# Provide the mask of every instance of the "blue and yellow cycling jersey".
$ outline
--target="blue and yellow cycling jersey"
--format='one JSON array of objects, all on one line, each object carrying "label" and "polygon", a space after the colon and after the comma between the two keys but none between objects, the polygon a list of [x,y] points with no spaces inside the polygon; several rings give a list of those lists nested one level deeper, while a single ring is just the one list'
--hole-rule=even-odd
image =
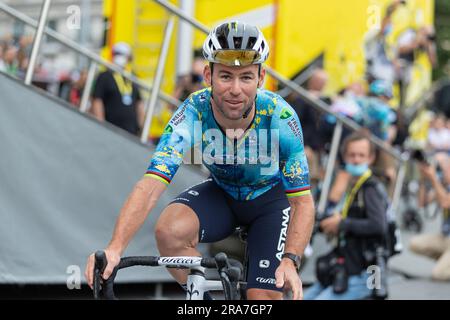
[{"label": "blue and yellow cycling jersey", "polygon": [[278,184],[282,180],[285,192],[288,197],[305,195],[310,193],[308,165],[304,151],[302,130],[300,122],[294,110],[278,95],[266,90],[258,89],[255,101],[256,113],[250,126],[239,139],[229,139],[215,120],[210,102],[211,89],[207,88],[193,93],[176,111],[167,125],[149,165],[146,175],[157,179],[165,183],[169,184],[183,160],[184,154],[194,146],[201,149],[202,159],[203,164],[207,167],[216,183],[236,200],[252,200]]}]

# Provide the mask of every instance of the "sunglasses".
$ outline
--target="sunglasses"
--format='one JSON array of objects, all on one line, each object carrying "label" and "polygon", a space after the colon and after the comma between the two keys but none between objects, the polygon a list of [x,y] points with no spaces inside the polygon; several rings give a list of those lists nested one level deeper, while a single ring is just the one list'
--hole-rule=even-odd
[{"label": "sunglasses", "polygon": [[247,66],[252,64],[260,58],[260,53],[256,51],[244,50],[217,50],[213,55],[215,61],[222,64],[229,66]]}]

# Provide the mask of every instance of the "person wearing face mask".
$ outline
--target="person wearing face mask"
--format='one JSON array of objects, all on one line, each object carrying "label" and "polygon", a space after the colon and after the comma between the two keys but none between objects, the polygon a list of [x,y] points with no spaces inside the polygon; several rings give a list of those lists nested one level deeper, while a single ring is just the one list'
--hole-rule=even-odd
[{"label": "person wearing face mask", "polygon": [[388,44],[387,39],[391,34],[394,28],[392,16],[399,7],[406,4],[406,1],[400,0],[393,0],[387,7],[380,25],[373,25],[369,30],[364,44],[364,48],[366,63],[366,79],[370,82],[376,79],[381,79],[391,83],[394,83],[397,65],[392,49]]},{"label": "person wearing face mask", "polygon": [[[117,72],[106,70],[100,74],[96,80],[94,90],[92,107],[91,111],[96,118],[101,121],[107,121],[135,135],[139,134],[140,129],[143,127],[144,119],[144,106],[137,86]],[[112,51],[112,62],[128,72],[129,65],[132,57],[131,47],[127,43],[119,42],[114,45]]]},{"label": "person wearing face mask", "polygon": [[377,249],[385,247],[388,234],[387,208],[389,204],[386,191],[379,180],[373,175],[370,166],[375,161],[375,149],[365,134],[357,132],[346,137],[343,143],[341,151],[345,164],[345,169],[351,176],[350,184],[345,195],[340,213],[335,209],[331,208],[327,217],[320,221],[320,230],[325,234],[335,239],[337,244],[330,253],[317,259],[316,270],[317,282],[305,292],[305,299],[345,300],[364,299],[373,296],[373,290],[367,286],[369,274],[367,267],[377,264],[376,258]]}]

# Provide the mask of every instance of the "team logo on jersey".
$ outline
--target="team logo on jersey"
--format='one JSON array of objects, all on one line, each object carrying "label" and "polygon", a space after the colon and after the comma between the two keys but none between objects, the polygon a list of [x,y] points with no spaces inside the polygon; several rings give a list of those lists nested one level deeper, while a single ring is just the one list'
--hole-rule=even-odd
[{"label": "team logo on jersey", "polygon": [[199,97],[199,101],[202,102],[206,101],[207,96],[206,92],[202,92]]},{"label": "team logo on jersey", "polygon": [[286,108],[285,108],[281,111],[280,118],[281,119],[287,119],[291,117],[292,116],[292,112],[290,111]]},{"label": "team logo on jersey", "polygon": [[173,127],[171,125],[167,125],[163,133],[165,134],[169,134],[173,132]]}]

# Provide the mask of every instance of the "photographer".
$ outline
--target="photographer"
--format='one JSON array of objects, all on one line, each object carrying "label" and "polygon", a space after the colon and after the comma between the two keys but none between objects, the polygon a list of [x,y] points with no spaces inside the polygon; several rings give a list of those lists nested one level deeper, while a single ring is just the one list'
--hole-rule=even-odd
[{"label": "photographer", "polygon": [[379,181],[373,175],[369,167],[375,159],[375,148],[363,133],[353,133],[344,140],[341,152],[346,163],[345,169],[351,175],[350,188],[346,195],[341,213],[334,212],[332,207],[327,208],[328,216],[320,222],[320,229],[327,235],[337,237],[337,245],[331,252],[324,256],[318,258],[316,266],[316,276],[319,281],[305,292],[304,299],[332,300],[336,299],[353,300],[366,298],[372,296],[372,290],[368,287],[367,282],[369,275],[366,271],[369,266],[375,264],[376,250],[382,245],[387,232],[387,221],[386,212],[388,204],[386,192]]},{"label": "photographer", "polygon": [[438,177],[435,167],[422,160],[419,166],[422,178],[429,180],[436,194],[437,201],[443,210],[443,221],[441,233],[437,234],[424,234],[413,237],[410,242],[410,248],[413,252],[430,257],[437,260],[436,264],[432,271],[432,278],[436,280],[445,281],[450,281],[450,157],[446,154],[442,153],[436,156],[436,160],[443,172],[443,183]]},{"label": "photographer", "polygon": [[437,59],[435,40],[435,33],[432,26],[423,26],[417,30],[410,28],[403,32],[399,37],[397,41],[397,60],[398,64],[397,73],[397,79],[400,90],[400,105],[402,108],[405,104],[407,96],[407,90],[411,80],[414,63],[419,53],[425,53],[432,67],[436,67]]}]

